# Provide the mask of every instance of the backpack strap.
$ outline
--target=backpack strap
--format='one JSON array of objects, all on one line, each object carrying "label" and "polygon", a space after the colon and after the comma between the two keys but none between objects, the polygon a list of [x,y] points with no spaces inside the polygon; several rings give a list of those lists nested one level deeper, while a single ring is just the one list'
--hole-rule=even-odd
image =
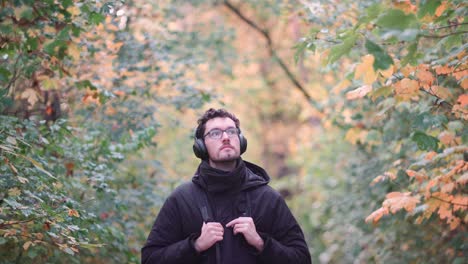
[{"label": "backpack strap", "polygon": [[207,195],[204,190],[200,189],[202,188],[196,184],[192,182],[191,184],[192,186],[191,191],[195,201],[196,201],[204,222],[206,223],[214,220],[213,215],[211,211],[211,208],[208,202]]},{"label": "backpack strap", "polygon": [[[207,195],[205,191],[201,189],[201,187],[196,184],[192,182],[191,184],[192,186],[191,190],[192,194],[192,196],[197,203],[199,209],[203,219],[204,224],[205,223],[210,222],[214,220],[212,210],[211,212],[211,207],[208,201]],[[215,244],[216,254],[216,263],[219,264],[221,263],[221,255],[219,242]]]}]

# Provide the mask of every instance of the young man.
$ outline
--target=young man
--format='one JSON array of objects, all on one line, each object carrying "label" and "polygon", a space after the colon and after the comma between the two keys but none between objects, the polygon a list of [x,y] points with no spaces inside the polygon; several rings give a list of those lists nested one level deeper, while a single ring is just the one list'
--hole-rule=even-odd
[{"label": "young man", "polygon": [[292,264],[311,263],[311,257],[301,229],[281,196],[268,185],[269,177],[263,168],[241,159],[240,155],[247,149],[247,141],[241,132],[239,120],[232,114],[222,109],[209,109],[198,121],[193,148],[196,156],[202,160],[191,182],[180,185],[166,200],[155,221],[146,243],[142,249],[142,263],[198,263],[229,264],[233,263],[246,264],[256,263],[275,264]]}]

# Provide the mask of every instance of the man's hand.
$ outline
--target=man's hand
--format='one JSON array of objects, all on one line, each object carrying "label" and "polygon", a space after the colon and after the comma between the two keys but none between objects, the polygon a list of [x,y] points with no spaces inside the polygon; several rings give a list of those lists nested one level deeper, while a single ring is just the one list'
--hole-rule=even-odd
[{"label": "man's hand", "polygon": [[224,229],[222,225],[220,223],[214,222],[211,222],[207,223],[203,223],[202,229],[201,230],[201,234],[196,240],[194,244],[195,248],[197,252],[202,252],[208,249],[212,246],[217,242],[223,240]]},{"label": "man's hand", "polygon": [[238,218],[233,220],[226,225],[226,227],[233,227],[233,233],[236,234],[241,233],[245,236],[244,237],[249,244],[254,247],[260,252],[262,251],[264,246],[264,242],[263,240],[257,232],[256,229],[255,225],[252,218],[250,217],[240,217]]}]

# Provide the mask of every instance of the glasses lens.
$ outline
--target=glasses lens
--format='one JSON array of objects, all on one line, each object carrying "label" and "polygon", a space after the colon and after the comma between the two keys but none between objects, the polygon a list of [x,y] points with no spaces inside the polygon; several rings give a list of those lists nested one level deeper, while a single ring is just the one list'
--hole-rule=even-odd
[{"label": "glasses lens", "polygon": [[226,133],[229,134],[227,135],[231,137],[237,135],[238,133],[238,132],[237,128],[230,128],[226,130]]},{"label": "glasses lens", "polygon": [[219,129],[214,129],[212,130],[208,133],[208,136],[211,138],[217,139],[221,138],[223,131]]}]

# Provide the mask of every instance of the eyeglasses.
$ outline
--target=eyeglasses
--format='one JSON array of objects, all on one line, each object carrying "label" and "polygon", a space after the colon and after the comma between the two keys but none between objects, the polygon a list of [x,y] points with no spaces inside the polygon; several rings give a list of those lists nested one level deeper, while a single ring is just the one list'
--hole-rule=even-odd
[{"label": "eyeglasses", "polygon": [[230,127],[225,130],[217,129],[213,129],[203,136],[206,137],[208,137],[207,136],[212,139],[221,139],[224,132],[226,132],[227,136],[230,138],[234,137],[239,135],[239,129],[235,127]]}]

